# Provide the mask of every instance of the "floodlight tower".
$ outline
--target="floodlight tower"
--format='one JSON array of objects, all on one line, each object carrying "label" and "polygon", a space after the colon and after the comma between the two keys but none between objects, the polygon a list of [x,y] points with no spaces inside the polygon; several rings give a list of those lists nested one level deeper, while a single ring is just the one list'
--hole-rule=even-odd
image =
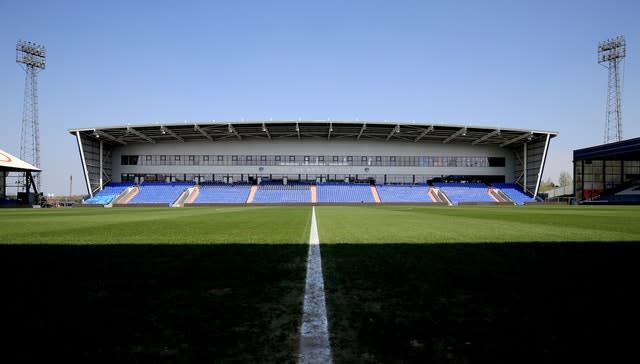
[{"label": "floodlight tower", "polygon": [[620,36],[598,43],[598,63],[608,68],[608,87],[606,113],[606,119],[604,143],[616,142],[622,140],[622,114],[621,83],[620,76],[621,62],[626,55],[626,44],[624,36]]},{"label": "floodlight tower", "polygon": [[[37,79],[37,75],[39,71],[45,69],[46,62],[45,57],[45,47],[31,42],[19,40],[16,44],[16,62],[20,64],[26,73],[25,82],[23,112],[20,147],[20,158],[30,163],[40,169],[40,149],[39,126]],[[40,171],[33,175],[34,181],[38,191],[40,191],[41,184]]]}]

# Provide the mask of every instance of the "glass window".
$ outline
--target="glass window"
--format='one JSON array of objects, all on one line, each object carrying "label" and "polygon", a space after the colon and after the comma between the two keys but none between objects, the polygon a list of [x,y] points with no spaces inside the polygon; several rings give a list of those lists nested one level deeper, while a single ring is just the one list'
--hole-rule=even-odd
[{"label": "glass window", "polygon": [[232,157],[232,161],[238,161],[238,156],[237,155],[233,155]]},{"label": "glass window", "polygon": [[260,157],[260,161],[265,161],[267,160],[267,156],[265,155],[261,155]]},{"label": "glass window", "polygon": [[295,156],[289,156],[289,161],[295,161],[296,157],[295,159]]},{"label": "glass window", "polygon": [[380,156],[376,156],[375,159],[376,162],[380,162],[382,161],[382,157]]},{"label": "glass window", "polygon": [[218,161],[224,161],[224,156],[222,155],[218,155],[217,158]]},{"label": "glass window", "polygon": [[309,162],[310,161],[310,157],[308,156],[304,156],[304,160],[305,162]]},{"label": "glass window", "polygon": [[367,156],[361,156],[361,160],[362,162],[366,162],[368,160]]},{"label": "glass window", "polygon": [[396,156],[390,156],[389,158],[390,162],[396,162]]},{"label": "glass window", "polygon": [[195,156],[191,155],[189,155],[188,158],[189,161],[193,161],[195,160]]},{"label": "glass window", "polygon": [[339,161],[339,157],[337,156],[333,156],[333,162],[338,162]]},{"label": "glass window", "polygon": [[180,161],[181,157],[180,155],[175,155],[175,161]]},{"label": "glass window", "polygon": [[204,155],[203,157],[203,161],[209,161],[209,156],[208,155]]},{"label": "glass window", "polygon": [[148,162],[152,161],[152,157],[151,155],[147,155],[146,157],[146,161]]},{"label": "glass window", "polygon": [[281,161],[281,156],[275,156],[275,161]]},{"label": "glass window", "polygon": [[348,162],[352,162],[353,160],[353,156],[347,156],[347,160]]},{"label": "glass window", "polygon": [[165,161],[166,159],[166,155],[161,155],[160,158],[161,161]]},{"label": "glass window", "polygon": [[252,161],[252,156],[246,156],[246,161]]},{"label": "glass window", "polygon": [[319,156],[318,159],[319,162],[324,162],[324,156]]}]

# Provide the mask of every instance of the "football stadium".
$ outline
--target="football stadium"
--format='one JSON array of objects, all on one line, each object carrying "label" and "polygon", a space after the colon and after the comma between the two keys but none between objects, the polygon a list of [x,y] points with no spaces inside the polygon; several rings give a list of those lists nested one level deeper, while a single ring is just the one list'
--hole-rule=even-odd
[{"label": "football stadium", "polygon": [[89,199],[84,203],[102,205],[143,205],[188,206],[208,204],[364,203],[368,204],[407,203],[427,204],[434,203],[451,205],[487,203],[522,204],[535,201],[540,184],[550,140],[558,133],[545,131],[415,123],[312,121],[265,121],[261,122],[222,122],[98,127],[68,130],[77,138]]},{"label": "football stadium", "polygon": [[[285,1],[103,2],[16,2],[0,7],[0,57],[3,76],[0,91],[0,267],[1,363],[130,364],[275,363],[321,364],[382,363],[485,364],[628,363],[638,356],[640,249],[640,154],[639,103],[627,102],[623,129],[622,90],[637,100],[640,75],[632,57],[625,75],[627,46],[640,37],[637,16],[640,2],[528,2],[330,1]],[[598,144],[604,120],[604,144]]]},{"label": "football stadium", "polygon": [[153,124],[69,129],[78,146],[87,189],[85,200],[69,209],[0,209],[3,222],[0,269],[6,299],[0,304],[10,336],[4,356],[11,362],[36,362],[56,358],[70,362],[143,363],[258,362],[280,363],[423,362],[427,363],[620,361],[634,354],[635,343],[628,333],[640,324],[640,300],[632,293],[638,273],[640,214],[636,206],[590,206],[543,203],[538,193],[549,144],[558,133],[548,131],[415,123],[312,121],[268,121]]}]

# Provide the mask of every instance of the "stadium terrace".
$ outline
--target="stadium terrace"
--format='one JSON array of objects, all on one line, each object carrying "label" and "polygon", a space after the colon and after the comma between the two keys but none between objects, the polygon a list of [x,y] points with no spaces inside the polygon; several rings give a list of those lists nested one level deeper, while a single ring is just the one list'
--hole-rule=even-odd
[{"label": "stadium terrace", "polygon": [[534,201],[539,189],[550,142],[558,133],[549,131],[412,122],[346,121],[269,121],[160,123],[69,129],[77,142],[90,203],[103,204],[167,204],[173,206],[213,203],[444,203],[452,205],[463,203],[490,203],[499,202],[517,204]]}]

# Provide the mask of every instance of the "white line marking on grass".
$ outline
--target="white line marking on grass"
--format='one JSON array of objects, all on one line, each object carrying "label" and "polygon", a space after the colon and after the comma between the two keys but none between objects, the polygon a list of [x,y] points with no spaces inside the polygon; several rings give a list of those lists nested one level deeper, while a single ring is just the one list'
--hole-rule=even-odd
[{"label": "white line marking on grass", "polygon": [[309,243],[309,248],[306,281],[300,342],[299,363],[332,363],[331,346],[330,348],[323,279],[319,240],[316,221],[315,208],[313,206]]}]

